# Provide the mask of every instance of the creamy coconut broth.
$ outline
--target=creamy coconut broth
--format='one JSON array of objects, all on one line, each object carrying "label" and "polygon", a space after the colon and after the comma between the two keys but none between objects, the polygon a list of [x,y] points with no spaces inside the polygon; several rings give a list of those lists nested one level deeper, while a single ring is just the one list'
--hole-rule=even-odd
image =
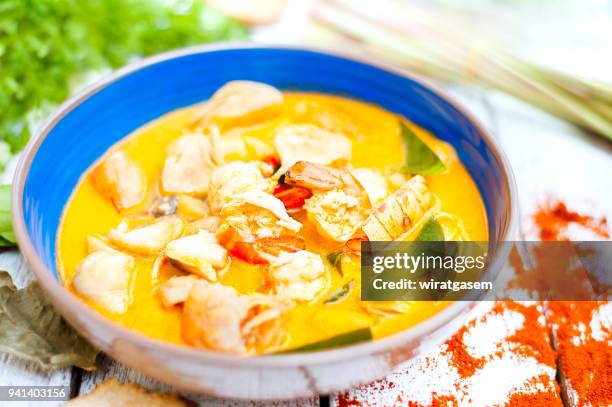
[{"label": "creamy coconut broth", "polygon": [[[206,103],[168,113],[118,142],[82,177],[66,207],[58,235],[58,266],[63,284],[89,306],[120,325],[167,342],[228,353],[249,355],[291,350],[345,333],[368,328],[374,339],[396,333],[434,315],[448,304],[441,302],[360,302],[360,272],[359,243],[364,240],[413,240],[427,219],[437,219],[447,240],[487,240],[487,222],[483,203],[477,188],[451,146],[404,119],[373,105],[341,97],[312,93],[282,92],[263,84],[241,81],[227,83]],[[402,170],[411,153],[403,135],[409,130],[441,159],[444,169],[434,175],[416,174]]]}]

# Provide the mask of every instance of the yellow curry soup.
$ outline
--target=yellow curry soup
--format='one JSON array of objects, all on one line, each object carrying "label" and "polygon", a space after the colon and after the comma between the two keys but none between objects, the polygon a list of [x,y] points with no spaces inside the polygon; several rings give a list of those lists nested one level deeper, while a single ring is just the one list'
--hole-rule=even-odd
[{"label": "yellow curry soup", "polygon": [[[369,328],[376,339],[401,331],[434,315],[448,304],[441,302],[360,302],[360,262],[355,247],[362,240],[411,240],[428,217],[438,219],[448,240],[487,240],[487,222],[483,203],[477,188],[451,146],[404,119],[372,105],[350,99],[314,93],[281,92],[264,84],[241,81],[227,83],[206,103],[168,113],[134,132],[109,150],[81,179],[65,209],[58,234],[58,266],[63,284],[89,306],[120,325],[167,342],[237,354],[258,354],[292,349],[362,328]],[[402,122],[439,157],[445,170],[429,176],[401,172],[408,154],[399,128]]]}]

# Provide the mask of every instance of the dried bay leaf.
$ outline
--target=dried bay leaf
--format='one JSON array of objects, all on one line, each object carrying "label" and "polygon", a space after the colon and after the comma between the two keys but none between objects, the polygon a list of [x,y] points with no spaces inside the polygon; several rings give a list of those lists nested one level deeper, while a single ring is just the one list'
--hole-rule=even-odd
[{"label": "dried bay leaf", "polygon": [[10,275],[5,271],[0,271],[0,352],[5,352],[37,363],[43,368],[48,369],[69,367],[74,365],[92,371],[95,367],[95,361],[98,351],[75,332],[55,310],[44,294],[37,282],[32,282],[26,287],[18,290],[14,285]]}]

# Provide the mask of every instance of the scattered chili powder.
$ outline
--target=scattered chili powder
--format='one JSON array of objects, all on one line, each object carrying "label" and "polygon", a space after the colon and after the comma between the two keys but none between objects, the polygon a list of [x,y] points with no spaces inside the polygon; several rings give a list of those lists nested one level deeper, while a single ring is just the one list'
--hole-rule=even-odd
[{"label": "scattered chili powder", "polygon": [[362,407],[363,405],[361,402],[355,399],[350,398],[348,392],[344,392],[344,393],[338,395],[338,407]]},{"label": "scattered chili powder", "polygon": [[539,362],[552,367],[556,366],[556,355],[549,341],[550,333],[548,327],[543,326],[539,321],[540,313],[537,307],[533,306],[529,307],[516,302],[509,301],[504,303],[505,308],[521,313],[525,318],[523,326],[512,335],[507,338],[506,341],[518,345],[516,350],[521,356],[528,357],[532,357]]},{"label": "scattered chili powder", "polygon": [[464,336],[468,331],[471,328],[475,325],[475,320],[464,326],[452,337],[446,342],[447,348],[447,352],[451,358],[452,364],[457,370],[459,374],[463,379],[471,376],[479,369],[483,367],[486,361],[485,358],[475,358],[469,353],[467,348],[464,343]]},{"label": "scattered chili powder", "polygon": [[557,382],[551,383],[550,377],[546,375],[541,375],[529,381],[531,386],[536,386],[539,384],[544,384],[547,386],[553,384],[556,390],[555,393],[548,392],[526,393],[516,393],[510,396],[509,400],[505,406],[510,407],[516,406],[527,407],[550,406],[562,406],[559,396],[559,388]]},{"label": "scattered chili powder", "polygon": [[553,199],[539,207],[534,216],[534,220],[539,229],[540,240],[570,240],[566,234],[566,230],[571,223],[579,224],[591,230],[603,238],[610,238],[608,227],[607,219],[603,217],[597,220],[593,216],[580,214],[576,212],[568,210],[564,202],[557,199]]},{"label": "scattered chili powder", "polygon": [[[526,306],[517,302],[509,301],[498,301],[487,316],[503,313],[506,309],[522,314],[524,318],[523,326],[513,334],[505,339],[506,343],[513,344],[512,351],[524,357],[529,357],[554,368],[556,364],[556,355],[549,342],[549,330],[539,322],[540,313],[536,306]],[[477,358],[471,356],[463,340],[465,333],[477,323],[476,319],[460,329],[458,333],[446,342],[447,348],[453,364],[457,369],[461,377],[466,378],[472,375],[486,364],[489,358],[485,357]],[[555,391],[517,392],[506,406],[562,406],[558,385],[554,382]],[[535,387],[538,383],[549,385],[551,380],[546,376],[546,381],[538,382],[535,378],[529,385]],[[501,348],[495,352],[495,356],[502,357],[505,350]]]},{"label": "scattered chili powder", "polygon": [[438,395],[437,393],[433,393],[431,407],[450,407],[448,406],[457,407],[459,405],[457,400],[454,396],[442,395]]},{"label": "scattered chili powder", "polygon": [[[542,374],[522,383],[518,380],[510,392],[508,400],[501,401],[508,406],[562,406],[559,388],[554,379],[544,372],[543,366],[556,367],[556,356],[549,340],[549,329],[542,324],[541,304],[529,305],[509,301],[495,303],[490,311],[481,317],[471,321],[445,343],[442,352],[426,358],[415,366],[419,371],[410,370],[400,374],[422,374],[427,375],[429,370],[448,364],[454,368],[447,373],[453,376],[455,368],[460,378],[453,381],[451,385],[455,389],[449,392],[448,387],[442,387],[440,392],[433,391],[428,406],[455,406],[475,403],[473,389],[469,388],[473,376],[479,373],[490,362],[503,360],[514,355],[526,358],[533,358],[542,368]],[[420,403],[412,399],[410,388],[403,389],[401,385],[392,382],[389,377],[338,396],[339,407],[380,405],[418,407],[423,407]],[[488,323],[491,316],[502,315],[509,312],[522,314],[523,324],[501,341],[493,351],[481,357],[472,357],[471,350],[465,343],[466,335],[476,327]],[[491,376],[491,386],[495,387],[496,379]],[[506,373],[511,376],[516,373],[511,370]],[[396,389],[389,394],[390,389]],[[437,364],[443,360],[442,365]],[[390,400],[389,396],[396,398]]]},{"label": "scattered chili powder", "polygon": [[[555,354],[548,341],[548,330],[538,320],[540,314],[536,307],[529,307],[516,302],[509,301],[501,302],[496,303],[487,315],[501,314],[507,309],[522,314],[524,318],[523,326],[512,335],[505,339],[505,342],[514,344],[517,353],[525,357],[532,357],[541,363],[551,366],[555,366]],[[473,358],[464,343],[464,336],[479,320],[475,320],[464,326],[451,338],[446,342],[447,351],[450,355],[453,364],[457,369],[461,377],[466,378],[471,376],[486,364],[488,358]],[[504,350],[500,349],[494,355],[502,356]]]},{"label": "scattered chili powder", "polygon": [[574,401],[577,405],[584,406],[590,405],[595,406],[612,405],[612,347],[609,342],[612,338],[612,333],[609,328],[602,324],[603,340],[596,340],[591,329],[591,321],[596,310],[608,303],[604,301],[581,301],[579,302],[551,302],[547,304],[550,320],[554,324],[555,342],[558,354],[558,364],[561,372],[579,399]]}]

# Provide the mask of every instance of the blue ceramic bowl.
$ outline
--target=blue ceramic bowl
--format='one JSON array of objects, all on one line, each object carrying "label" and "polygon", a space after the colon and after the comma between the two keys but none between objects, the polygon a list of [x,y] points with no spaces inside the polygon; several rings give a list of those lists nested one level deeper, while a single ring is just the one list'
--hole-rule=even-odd
[{"label": "blue ceramic bowl", "polygon": [[139,127],[172,110],[204,101],[226,82],[239,79],[264,82],[283,90],[313,91],[340,95],[373,103],[405,117],[453,145],[478,187],[486,205],[491,240],[508,240],[516,224],[514,182],[508,163],[494,141],[472,117],[436,90],[407,74],[361,61],[314,50],[237,45],[221,47],[197,47],[152,57],[125,68],[65,103],[30,141],[22,158],[14,183],[13,220],[20,247],[51,299],[71,323],[98,346],[125,362],[163,380],[194,390],[210,392],[225,396],[252,397],[288,397],[333,389],[383,374],[389,363],[367,375],[350,375],[350,380],[328,380],[312,371],[316,385],[297,379],[283,389],[272,389],[259,378],[252,378],[258,383],[245,389],[205,379],[210,373],[201,366],[214,367],[217,378],[227,373],[231,377],[260,369],[282,372],[277,380],[304,376],[294,367],[307,368],[314,362],[323,365],[331,361],[344,361],[388,352],[406,357],[414,353],[414,345],[426,335],[432,335],[469,309],[468,304],[459,303],[419,325],[397,335],[370,343],[303,356],[291,355],[244,359],[226,356],[161,343],[115,325],[91,311],[58,283],[56,260],[56,235],[64,207],[81,176],[108,148]]}]

